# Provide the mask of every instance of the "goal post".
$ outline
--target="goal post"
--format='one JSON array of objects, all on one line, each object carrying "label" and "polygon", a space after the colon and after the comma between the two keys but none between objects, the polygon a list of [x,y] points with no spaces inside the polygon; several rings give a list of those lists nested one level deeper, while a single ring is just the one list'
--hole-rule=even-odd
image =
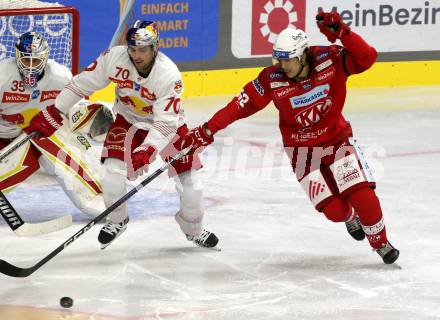
[{"label": "goal post", "polygon": [[24,33],[30,31],[37,31],[43,35],[46,39],[50,48],[49,58],[50,58],[67,67],[71,70],[73,74],[77,74],[79,70],[79,13],[76,8],[69,6],[63,6],[56,3],[49,3],[33,0],[0,0],[0,60],[15,56],[15,44],[19,36]]}]

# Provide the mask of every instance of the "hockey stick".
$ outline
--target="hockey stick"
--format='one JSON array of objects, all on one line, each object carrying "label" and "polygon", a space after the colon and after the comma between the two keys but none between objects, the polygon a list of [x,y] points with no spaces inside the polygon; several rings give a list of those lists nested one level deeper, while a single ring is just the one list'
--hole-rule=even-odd
[{"label": "hockey stick", "polygon": [[124,30],[127,26],[128,21],[132,15],[133,16],[134,16],[133,9],[133,5],[134,7],[135,0],[126,0],[125,2],[121,2],[120,18],[119,23],[116,30],[109,45],[109,49],[117,45],[118,45],[121,35],[126,31]]},{"label": "hockey stick", "polygon": [[49,233],[60,230],[72,225],[72,217],[70,214],[51,220],[43,222],[37,223],[28,223],[23,221],[17,212],[1,191],[0,192],[0,213],[9,226],[18,236],[23,237],[35,236]]},{"label": "hockey stick", "polygon": [[12,153],[24,144],[36,136],[37,136],[38,132],[34,132],[29,135],[28,135],[17,143],[11,148],[5,152],[5,153],[0,156],[0,163]]},{"label": "hockey stick", "polygon": [[[14,232],[19,236],[25,237],[45,234],[63,229],[71,225],[72,223],[72,215],[67,215],[51,220],[39,223],[25,223],[0,189],[0,214]],[[28,141],[37,135],[37,131],[24,138],[3,154],[0,157],[0,163],[12,153]]]},{"label": "hockey stick", "polygon": [[0,272],[11,277],[26,277],[32,274],[42,266],[53,258],[68,246],[90,229],[96,224],[110,214],[114,210],[130,198],[145,186],[166,170],[171,165],[176,161],[186,155],[191,151],[191,147],[188,147],[177,154],[166,163],[146,178],[139,184],[114,203],[77,232],[69,238],[53,251],[33,266],[26,268],[21,268],[11,264],[4,260],[0,260]]}]

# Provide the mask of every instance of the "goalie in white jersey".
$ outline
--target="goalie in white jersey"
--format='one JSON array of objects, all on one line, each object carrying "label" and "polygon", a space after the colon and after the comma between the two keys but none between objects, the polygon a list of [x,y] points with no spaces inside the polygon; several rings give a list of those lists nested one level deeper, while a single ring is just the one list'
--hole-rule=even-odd
[{"label": "goalie in white jersey", "polygon": [[[57,108],[65,112],[82,97],[87,96],[113,82],[116,86],[116,99],[113,110],[117,113],[116,119],[110,128],[105,141],[102,157],[106,171],[102,182],[105,204],[109,206],[126,193],[126,177],[134,179],[148,170],[148,166],[158,154],[164,159],[175,154],[188,130],[180,100],[180,95],[183,90],[181,75],[176,65],[164,54],[158,50],[159,32],[155,22],[137,20],[128,31],[126,37],[127,45],[114,47],[104,53],[81,73],[73,78],[57,98],[56,103]],[[197,154],[187,156],[176,162],[169,171],[169,175],[174,177],[180,197],[180,209],[175,218],[188,240],[193,241],[199,246],[210,247],[216,246],[218,239],[214,234],[203,229],[202,222],[203,217],[202,188],[196,171],[201,165]],[[109,222],[102,228],[98,238],[103,249],[125,230],[129,220],[126,202],[109,215]]]},{"label": "goalie in white jersey", "polygon": [[42,35],[37,32],[27,32],[20,36],[15,46],[16,51],[15,58],[6,59],[0,62],[0,94],[1,98],[0,109],[0,154],[5,153],[29,134],[34,131],[38,131],[40,136],[29,141],[10,154],[0,165],[0,190],[7,192],[25,180],[42,166],[48,174],[53,174],[73,203],[82,211],[89,214],[95,215],[105,210],[101,187],[97,174],[101,165],[96,158],[89,157],[85,160],[86,150],[90,148],[89,138],[77,131],[81,128],[85,127],[87,122],[97,116],[102,105],[83,102],[71,109],[76,115],[71,123],[62,126],[63,117],[54,106],[55,98],[66,84],[71,80],[72,75],[68,68],[48,58],[50,48]]}]

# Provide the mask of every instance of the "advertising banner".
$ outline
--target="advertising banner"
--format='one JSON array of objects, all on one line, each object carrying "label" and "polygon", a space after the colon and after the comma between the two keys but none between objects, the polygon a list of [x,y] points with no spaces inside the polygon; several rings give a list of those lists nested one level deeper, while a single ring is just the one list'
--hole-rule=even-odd
[{"label": "advertising banner", "polygon": [[161,36],[160,45],[162,51],[175,61],[198,61],[211,59],[217,52],[219,21],[219,0],[190,0],[184,1],[168,0],[145,1],[137,0],[135,6],[135,14],[138,19],[147,20],[152,20],[158,22]]},{"label": "advertising banner", "polygon": [[380,52],[431,51],[440,49],[440,17],[440,0],[405,0],[395,1],[373,0],[348,1],[344,0],[325,1],[311,0],[232,0],[232,32],[231,51],[236,58],[244,58],[269,56],[276,37],[281,30],[289,26],[305,30],[311,40],[311,44],[328,44],[326,38],[320,34],[315,21],[316,14],[320,8],[325,11],[336,10],[340,13],[342,18],[353,30],[361,35]]}]

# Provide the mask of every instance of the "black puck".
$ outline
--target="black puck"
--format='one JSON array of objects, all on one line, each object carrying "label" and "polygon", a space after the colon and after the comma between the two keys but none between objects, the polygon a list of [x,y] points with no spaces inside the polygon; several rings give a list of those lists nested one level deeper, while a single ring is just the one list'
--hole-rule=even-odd
[{"label": "black puck", "polygon": [[69,297],[62,297],[60,300],[60,305],[65,308],[69,308],[73,306],[73,299]]}]

